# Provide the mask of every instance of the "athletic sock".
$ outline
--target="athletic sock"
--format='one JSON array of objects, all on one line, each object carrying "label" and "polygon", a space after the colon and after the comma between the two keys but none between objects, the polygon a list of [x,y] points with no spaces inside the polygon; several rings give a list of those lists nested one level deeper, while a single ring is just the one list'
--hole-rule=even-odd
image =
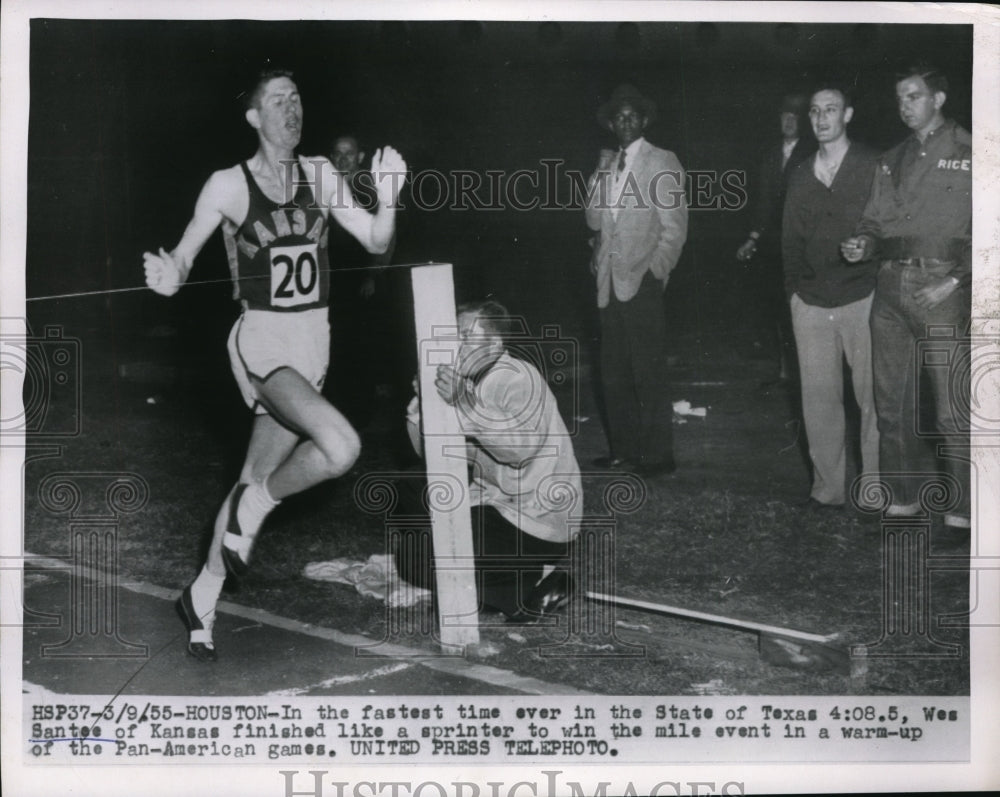
[{"label": "athletic sock", "polygon": [[228,494],[218,512],[215,522],[215,533],[217,534],[225,532],[228,526],[231,514],[231,504],[234,494],[244,482],[237,482]]},{"label": "athletic sock", "polygon": [[211,573],[206,564],[190,587],[191,601],[197,616],[203,625],[203,629],[192,630],[190,634],[190,641],[194,643],[199,642],[213,648],[212,637],[212,631],[215,619],[215,609],[225,578]]},{"label": "athletic sock", "polygon": [[272,499],[263,482],[253,482],[243,490],[236,512],[236,521],[240,533],[227,533],[223,540],[224,546],[236,552],[244,563],[248,563],[254,540],[268,514],[281,502]]},{"label": "athletic sock", "polygon": [[272,498],[263,482],[254,482],[247,487],[242,496],[237,512],[237,519],[242,535],[253,539],[259,531],[262,524],[267,515],[280,503]]}]

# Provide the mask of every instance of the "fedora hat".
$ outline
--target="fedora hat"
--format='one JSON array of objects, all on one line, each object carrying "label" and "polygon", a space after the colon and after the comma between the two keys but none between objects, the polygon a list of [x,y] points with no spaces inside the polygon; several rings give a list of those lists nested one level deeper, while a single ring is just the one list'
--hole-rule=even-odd
[{"label": "fedora hat", "polygon": [[648,123],[652,122],[656,114],[656,104],[645,96],[630,84],[621,84],[613,91],[609,100],[600,106],[597,113],[597,119],[602,126],[607,126],[614,115],[623,105],[627,104],[631,105],[646,118]]}]

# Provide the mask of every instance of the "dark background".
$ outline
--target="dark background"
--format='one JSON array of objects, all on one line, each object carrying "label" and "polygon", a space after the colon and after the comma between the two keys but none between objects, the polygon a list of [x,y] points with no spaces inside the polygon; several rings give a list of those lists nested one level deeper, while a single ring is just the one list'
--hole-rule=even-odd
[{"label": "dark background", "polygon": [[[776,138],[779,99],[788,89],[806,89],[817,75],[833,75],[857,90],[852,137],[888,148],[907,134],[895,111],[893,75],[899,64],[921,57],[937,61],[953,78],[946,111],[969,127],[972,27],[863,24],[397,22],[104,21],[35,19],[31,26],[27,289],[29,297],[142,285],[141,252],[176,245],[208,174],[252,155],[257,143],[236,98],[265,63],[293,68],[306,107],[303,154],[325,154],[335,134],[355,131],[368,151],[389,142],[403,153],[412,169],[539,170],[541,158],[563,158],[567,168],[591,172],[599,149],[615,142],[595,121],[595,110],[619,82],[631,81],[658,103],[659,113],[646,138],[677,153],[686,170],[754,170],[763,146]],[[593,295],[583,214],[580,210],[422,211],[411,209],[401,217],[396,262],[454,262],[459,299],[491,293],[533,323],[560,323],[569,334],[591,336]],[[691,213],[689,240],[668,292],[668,313],[675,324],[716,328],[736,302],[733,253],[747,232],[747,211],[699,210]],[[125,294],[130,300],[38,302],[67,317],[85,313],[95,324],[195,320],[200,334],[223,335],[239,308],[228,300],[232,288],[222,283],[186,289],[169,302],[148,292]],[[220,235],[216,235],[199,258],[191,280],[224,279],[228,274]]]}]

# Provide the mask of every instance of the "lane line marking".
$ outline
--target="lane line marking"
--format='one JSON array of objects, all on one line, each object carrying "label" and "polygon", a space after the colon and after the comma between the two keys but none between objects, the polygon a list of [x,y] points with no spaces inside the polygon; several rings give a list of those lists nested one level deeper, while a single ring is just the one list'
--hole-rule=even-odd
[{"label": "lane line marking", "polygon": [[357,674],[335,676],[317,683],[303,687],[298,687],[273,691],[265,693],[262,697],[293,697],[305,694],[315,689],[329,688],[333,686],[355,683],[380,678],[410,669],[416,665],[410,663],[402,662],[388,665]]},{"label": "lane line marking", "polygon": [[[383,642],[360,634],[352,634],[283,617],[262,609],[244,606],[226,601],[218,601],[217,611],[284,630],[326,640],[345,647],[363,650],[365,656],[402,660],[448,675],[479,681],[483,683],[533,695],[592,695],[596,693],[563,684],[547,682],[488,665],[470,662],[460,656],[447,656],[394,643]],[[115,585],[133,592],[158,598],[172,603],[180,596],[181,590],[167,588],[141,581],[107,574],[85,566],[79,566],[77,573],[95,581],[110,581]],[[52,557],[35,555],[25,551],[23,557],[31,557],[33,566],[64,570],[70,567],[66,562]]]}]

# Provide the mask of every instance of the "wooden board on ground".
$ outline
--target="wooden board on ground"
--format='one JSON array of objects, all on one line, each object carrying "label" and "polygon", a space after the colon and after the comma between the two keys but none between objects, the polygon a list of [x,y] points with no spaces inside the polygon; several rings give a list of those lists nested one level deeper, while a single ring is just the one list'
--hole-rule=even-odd
[{"label": "wooden board on ground", "polygon": [[413,289],[422,421],[435,561],[439,624],[442,648],[448,653],[465,653],[466,647],[479,643],[478,602],[475,579],[465,440],[456,411],[439,396],[434,385],[437,365],[455,363],[459,345],[451,264],[416,266],[410,271]]}]

